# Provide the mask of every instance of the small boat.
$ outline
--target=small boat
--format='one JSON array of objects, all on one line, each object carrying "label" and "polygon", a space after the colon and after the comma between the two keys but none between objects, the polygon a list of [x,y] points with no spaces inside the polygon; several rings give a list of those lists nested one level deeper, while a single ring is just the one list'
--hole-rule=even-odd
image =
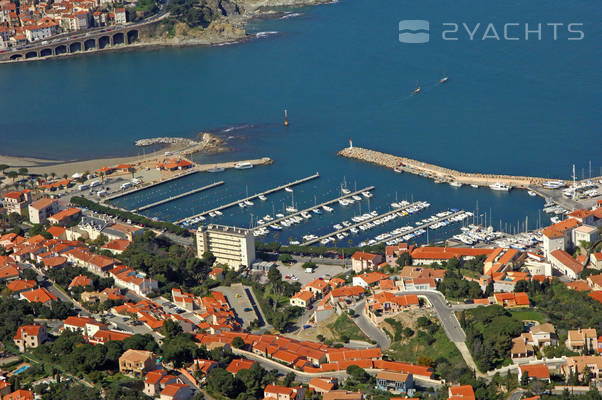
[{"label": "small boat", "polygon": [[249,200],[245,200],[244,203],[247,206],[253,206],[254,204],[253,202]]},{"label": "small boat", "polygon": [[209,215],[211,217],[215,217],[216,215],[216,213],[214,212],[210,212]]},{"label": "small boat", "polygon": [[253,168],[253,165],[249,162],[238,162],[240,163],[236,163],[234,167],[236,169],[248,169]]},{"label": "small boat", "polygon": [[296,207],[291,206],[287,206],[285,209],[286,211],[290,213],[295,213],[299,211],[295,208]]},{"label": "small boat", "polygon": [[453,186],[454,187],[461,187],[462,185],[463,184],[456,181],[452,181],[448,183],[450,184],[449,185]]},{"label": "small boat", "polygon": [[537,195],[536,192],[535,192],[531,190],[529,190],[528,193],[529,196],[533,197]]},{"label": "small boat", "polygon": [[447,76],[443,76],[440,80],[439,82],[440,84],[444,84],[448,82],[448,78]]},{"label": "small boat", "polygon": [[216,209],[215,214],[218,216],[222,216],[223,214],[221,211],[217,210]]},{"label": "small boat", "polygon": [[259,195],[258,198],[262,201],[266,201],[267,199],[268,198],[264,195]]},{"label": "small boat", "polygon": [[328,206],[325,205],[323,206],[322,207],[323,210],[328,212],[331,213],[335,210],[334,209]]},{"label": "small boat", "polygon": [[223,172],[225,168],[219,167],[217,165],[212,168],[208,169],[207,172],[212,173],[216,173]]},{"label": "small boat", "polygon": [[361,197],[357,195],[353,195],[352,198],[357,201],[361,201],[362,199]]},{"label": "small boat", "polygon": [[478,188],[479,186],[475,184],[471,184],[470,186],[474,188]]},{"label": "small boat", "polygon": [[394,168],[394,172],[398,173],[402,173],[404,171],[400,168],[402,167],[397,166],[399,167],[396,167]]},{"label": "small boat", "polygon": [[346,195],[346,194],[350,194],[351,192],[350,190],[345,188],[341,188],[341,192]]},{"label": "small boat", "polygon": [[509,191],[511,188],[512,187],[500,182],[497,182],[488,186],[493,190],[498,191]]},{"label": "small boat", "polygon": [[373,197],[372,193],[368,192],[369,191],[365,191],[361,193],[363,194],[362,195],[367,198],[369,198]]},{"label": "small boat", "polygon": [[283,218],[284,216],[285,215],[281,213],[277,213],[276,216],[278,218]]},{"label": "small boat", "polygon": [[417,81],[417,86],[412,92],[413,95],[417,95],[421,93],[421,88],[418,84],[418,83]]},{"label": "small boat", "polygon": [[239,207],[243,208],[247,207],[246,206],[244,202],[240,202],[239,204],[238,202]]},{"label": "small boat", "polygon": [[280,230],[283,228],[280,225],[276,224],[271,224],[270,227],[271,228],[275,230]]},{"label": "small boat", "polygon": [[316,208],[312,210],[313,213],[318,214],[322,214],[322,212],[317,208]]},{"label": "small boat", "polygon": [[293,189],[289,187],[286,187],[284,190],[290,193],[294,192],[293,191]]}]

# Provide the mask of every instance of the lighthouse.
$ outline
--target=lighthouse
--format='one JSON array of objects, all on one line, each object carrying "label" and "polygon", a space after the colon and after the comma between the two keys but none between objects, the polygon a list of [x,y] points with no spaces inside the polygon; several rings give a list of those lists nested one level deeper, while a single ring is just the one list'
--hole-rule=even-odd
[{"label": "lighthouse", "polygon": [[352,149],[353,149],[353,145],[351,137],[349,140],[349,148]]},{"label": "lighthouse", "polygon": [[287,111],[285,108],[284,113],[284,125],[286,128],[289,124],[287,116]]}]

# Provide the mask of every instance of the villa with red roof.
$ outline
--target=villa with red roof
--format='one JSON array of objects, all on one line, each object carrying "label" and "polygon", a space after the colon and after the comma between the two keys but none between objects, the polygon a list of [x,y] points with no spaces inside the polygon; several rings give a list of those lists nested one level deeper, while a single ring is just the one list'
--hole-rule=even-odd
[{"label": "villa with red roof", "polygon": [[22,292],[20,294],[20,298],[26,300],[31,303],[41,303],[45,305],[58,300],[56,296],[44,288],[39,288],[33,290]]},{"label": "villa with red roof", "polygon": [[49,217],[48,216],[48,221],[53,224],[58,225],[64,226],[69,224],[81,216],[81,209],[77,208],[69,208],[59,212]]},{"label": "villa with red roof", "polygon": [[518,377],[519,382],[524,374],[527,374],[529,380],[542,380],[550,383],[550,373],[547,365],[542,363],[543,364],[528,364],[519,366]]},{"label": "villa with red roof", "polygon": [[20,191],[13,191],[5,194],[3,198],[3,204],[8,216],[12,213],[16,213],[22,215],[24,210],[31,202],[31,190],[28,189]]},{"label": "villa with red roof", "polygon": [[381,255],[364,252],[357,251],[351,256],[352,262],[352,268],[355,273],[359,273],[368,270],[374,271],[382,263],[383,259]]},{"label": "villa with red roof", "polygon": [[15,344],[22,353],[28,348],[37,348],[41,344],[47,340],[47,335],[46,328],[41,325],[23,325],[18,328],[15,334],[13,339]]},{"label": "villa with red roof", "polygon": [[267,385],[264,391],[264,400],[300,400],[304,398],[304,394],[305,392],[303,387],[292,388],[283,386],[275,385]]},{"label": "villa with red roof", "polygon": [[468,385],[463,385],[459,386],[450,386],[448,389],[448,400],[475,400],[475,395],[472,386]]},{"label": "villa with red roof", "polygon": [[35,224],[44,224],[47,220],[48,217],[58,212],[59,210],[59,205],[58,200],[47,198],[42,198],[32,203],[28,206],[29,216],[30,221]]},{"label": "villa with red roof", "polygon": [[574,258],[568,253],[564,250],[557,249],[559,250],[553,250],[549,255],[549,259],[552,265],[552,267],[560,272],[564,275],[571,279],[578,279],[579,275],[583,270],[583,265],[581,264]]},{"label": "villa with red roof", "polygon": [[456,258],[461,261],[471,260],[478,256],[488,256],[495,251],[494,249],[480,248],[467,248],[459,247],[455,248],[445,247],[430,247],[427,246],[423,247],[418,247],[413,250],[411,254],[413,265],[430,264],[437,262],[447,261],[453,258]]},{"label": "villa with red roof", "polygon": [[512,292],[508,293],[495,293],[494,297],[497,304],[506,308],[529,307],[530,303],[527,293],[521,292],[515,293]]},{"label": "villa with red roof", "polygon": [[250,369],[255,363],[255,361],[250,360],[242,358],[238,359],[233,359],[230,363],[226,369],[226,370],[234,375],[235,375],[240,371],[244,369]]}]

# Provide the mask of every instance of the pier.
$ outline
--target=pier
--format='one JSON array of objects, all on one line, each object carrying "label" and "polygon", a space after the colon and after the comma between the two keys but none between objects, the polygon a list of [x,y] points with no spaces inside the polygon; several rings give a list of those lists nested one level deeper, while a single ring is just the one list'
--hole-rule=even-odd
[{"label": "pier", "polygon": [[374,217],[369,218],[363,221],[351,225],[319,237],[315,239],[310,240],[303,243],[304,247],[320,241],[324,239],[332,236],[358,227],[358,226],[366,224],[378,219],[382,218],[395,213],[402,212],[407,209],[415,206],[421,202],[415,202],[404,206],[378,215]]},{"label": "pier", "polygon": [[274,162],[268,157],[262,157],[264,158],[250,160],[226,162],[214,164],[197,164],[191,168],[171,177],[159,180],[159,181],[148,183],[143,183],[130,190],[112,195],[107,197],[102,200],[103,204],[112,200],[150,188],[200,172],[204,172],[216,167],[226,169],[231,168],[235,168],[235,165],[239,163],[248,163],[254,166],[270,164]]},{"label": "pier", "polygon": [[405,231],[401,233],[376,242],[375,245],[389,241],[394,240],[401,238],[406,235],[413,233],[421,229],[425,229],[432,225],[445,220],[452,218],[465,212],[461,210],[443,217],[438,218],[437,220],[426,223],[416,227],[410,230]]},{"label": "pier", "polygon": [[224,184],[224,181],[219,181],[208,185],[174,196],[171,196],[165,199],[154,202],[137,208],[131,211],[136,212],[140,212],[160,205],[185,197],[197,193],[219,186]]},{"label": "pier", "polygon": [[544,182],[554,180],[565,182],[567,185],[573,183],[570,181],[559,179],[536,177],[473,173],[463,172],[415,160],[405,157],[401,157],[372,150],[356,147],[348,147],[338,152],[338,156],[359,160],[389,168],[414,174],[441,181],[449,182],[453,181],[468,185],[472,184],[482,186],[487,186],[497,183],[502,183],[513,187],[527,189],[528,186],[536,186],[541,187]]},{"label": "pier", "polygon": [[190,169],[182,173],[168,178],[159,180],[159,181],[147,184],[142,183],[142,184],[130,190],[112,195],[107,197],[103,199],[103,203],[106,203],[112,200],[140,191],[157,186],[162,184],[194,174],[200,172],[195,169]]},{"label": "pier", "polygon": [[321,208],[323,206],[327,206],[336,202],[339,200],[344,199],[351,197],[355,195],[360,195],[362,192],[374,190],[376,188],[373,186],[369,186],[362,189],[333,199],[296,212],[288,214],[281,218],[278,218],[263,224],[255,226],[251,229],[256,229],[269,226],[280,222],[290,218],[296,216],[300,215],[305,212],[311,212],[315,209]]},{"label": "pier", "polygon": [[[212,212],[219,211],[235,206],[244,201],[256,199],[263,194],[264,196],[284,189],[290,187],[315,179],[319,177],[319,173],[315,174],[271,189],[255,194],[251,196],[241,199],[232,202],[188,217],[179,220],[174,223],[178,224],[189,221],[198,217],[207,215]],[[208,169],[214,167],[212,164]],[[221,164],[217,164],[218,166]]]}]

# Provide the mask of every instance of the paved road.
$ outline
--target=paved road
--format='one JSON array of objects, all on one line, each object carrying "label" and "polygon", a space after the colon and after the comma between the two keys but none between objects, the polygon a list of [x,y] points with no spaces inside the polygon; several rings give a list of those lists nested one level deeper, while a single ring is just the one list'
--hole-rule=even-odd
[{"label": "paved road", "polygon": [[520,400],[522,397],[525,392],[526,394],[526,390],[518,388],[518,389],[513,390],[506,399],[507,400]]},{"label": "paved road", "polygon": [[391,342],[388,336],[380,329],[371,323],[368,319],[364,314],[364,309],[365,299],[363,299],[354,305],[353,309],[358,316],[353,319],[357,325],[362,331],[365,334],[371,339],[377,342],[378,346],[380,347],[383,352],[391,346]]},{"label": "paved road", "polygon": [[463,342],[466,340],[466,336],[454,314],[453,309],[447,305],[447,302],[444,297],[440,292],[426,291],[407,291],[403,292],[398,292],[398,294],[413,294],[425,296],[433,306],[448,338],[453,342]]}]

